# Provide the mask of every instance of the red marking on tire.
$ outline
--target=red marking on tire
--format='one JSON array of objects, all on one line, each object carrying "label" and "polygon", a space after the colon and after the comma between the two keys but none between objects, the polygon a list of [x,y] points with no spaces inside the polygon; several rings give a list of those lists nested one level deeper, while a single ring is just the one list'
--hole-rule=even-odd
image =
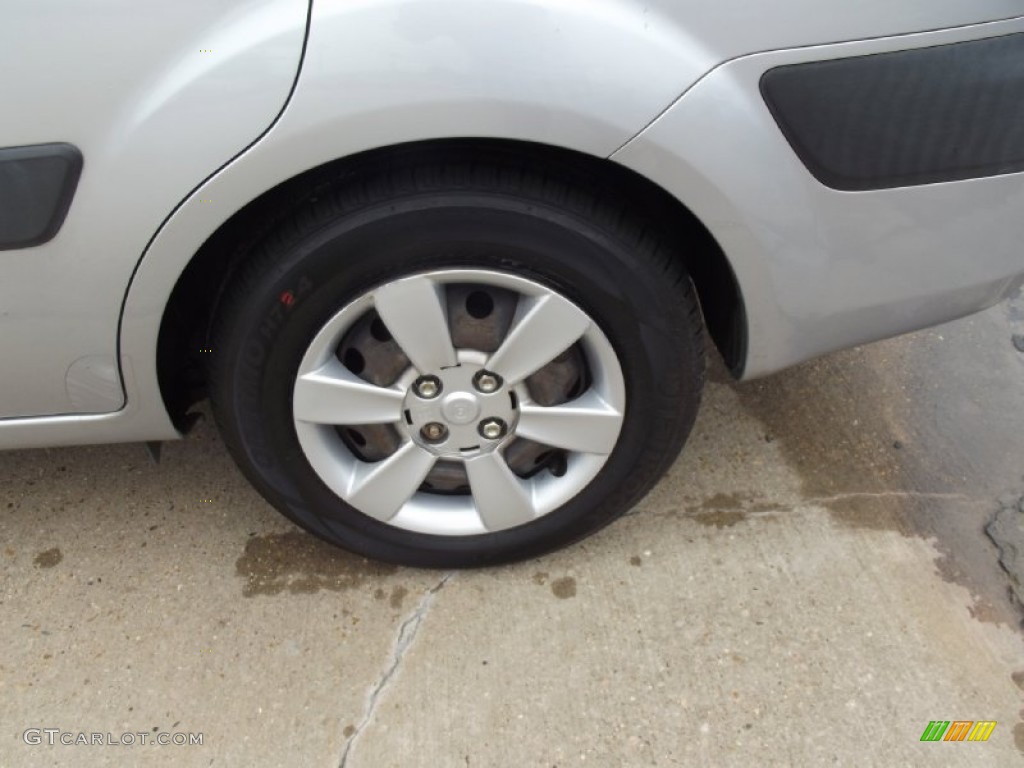
[{"label": "red marking on tire", "polygon": [[286,289],[280,296],[280,302],[287,307],[291,307],[295,301],[295,296],[292,291]]}]

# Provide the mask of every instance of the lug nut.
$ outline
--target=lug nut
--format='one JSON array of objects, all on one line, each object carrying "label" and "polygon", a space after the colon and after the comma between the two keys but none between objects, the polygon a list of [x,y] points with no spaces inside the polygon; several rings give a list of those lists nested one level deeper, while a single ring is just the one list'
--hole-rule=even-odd
[{"label": "lug nut", "polygon": [[426,399],[432,399],[438,396],[441,391],[441,382],[436,376],[423,376],[416,380],[414,387],[415,393],[420,397]]},{"label": "lug nut", "polygon": [[445,439],[447,435],[447,429],[443,424],[435,422],[431,422],[422,427],[421,434],[424,440],[434,443],[439,442]]},{"label": "lug nut", "polygon": [[491,440],[496,440],[504,436],[506,429],[506,425],[502,420],[495,418],[491,418],[481,422],[479,426],[479,432],[482,437]]},{"label": "lug nut", "polygon": [[487,394],[495,392],[500,388],[502,381],[498,375],[487,371],[479,371],[474,378],[474,384],[478,391]]}]

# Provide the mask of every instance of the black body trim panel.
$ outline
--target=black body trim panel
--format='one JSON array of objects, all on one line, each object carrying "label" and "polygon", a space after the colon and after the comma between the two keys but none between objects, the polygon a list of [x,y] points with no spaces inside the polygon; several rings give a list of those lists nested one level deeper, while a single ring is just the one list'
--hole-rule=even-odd
[{"label": "black body trim panel", "polygon": [[0,149],[0,250],[25,248],[42,244],[53,238],[62,226],[75,192],[83,164],[81,152],[73,145],[65,143],[51,143]]},{"label": "black body trim panel", "polygon": [[791,146],[813,175],[825,185],[840,190],[857,191],[944,182],[1024,171],[1024,32],[1006,36],[933,47],[777,67],[763,74],[760,85],[763,97]]}]

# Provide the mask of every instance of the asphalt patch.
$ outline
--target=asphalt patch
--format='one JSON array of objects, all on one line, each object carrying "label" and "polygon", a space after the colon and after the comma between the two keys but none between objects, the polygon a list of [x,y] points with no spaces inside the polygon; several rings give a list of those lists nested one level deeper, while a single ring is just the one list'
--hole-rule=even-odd
[{"label": "asphalt patch", "polygon": [[1024,496],[1018,497],[1012,494],[999,498],[1000,508],[986,527],[986,533],[999,550],[999,562],[1010,578],[1012,592],[1019,604],[1024,605]]}]

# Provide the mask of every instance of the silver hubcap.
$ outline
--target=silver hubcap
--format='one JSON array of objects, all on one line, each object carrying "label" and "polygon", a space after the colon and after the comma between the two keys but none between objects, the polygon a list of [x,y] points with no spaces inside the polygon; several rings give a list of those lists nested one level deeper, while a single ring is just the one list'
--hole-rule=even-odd
[{"label": "silver hubcap", "polygon": [[390,282],[358,298],[331,318],[315,337],[300,364],[292,398],[295,424],[302,451],[323,482],[350,505],[373,518],[403,529],[438,535],[468,535],[497,531],[525,524],[558,508],[578,494],[602,469],[618,439],[625,410],[625,389],[621,367],[608,339],[583,311],[560,294],[525,278],[484,270],[439,270]]}]

